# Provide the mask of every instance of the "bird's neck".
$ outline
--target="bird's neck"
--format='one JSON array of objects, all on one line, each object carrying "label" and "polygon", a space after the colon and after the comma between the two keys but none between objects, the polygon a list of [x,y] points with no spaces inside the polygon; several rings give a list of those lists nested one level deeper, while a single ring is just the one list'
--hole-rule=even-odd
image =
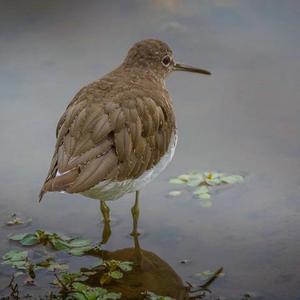
[{"label": "bird's neck", "polygon": [[150,68],[144,67],[146,68],[136,67],[127,67],[126,65],[122,65],[114,71],[116,71],[116,72],[126,76],[132,83],[140,84],[141,83],[144,85],[149,86],[149,88],[153,88],[161,90],[165,90],[166,88],[165,82],[165,78]]}]

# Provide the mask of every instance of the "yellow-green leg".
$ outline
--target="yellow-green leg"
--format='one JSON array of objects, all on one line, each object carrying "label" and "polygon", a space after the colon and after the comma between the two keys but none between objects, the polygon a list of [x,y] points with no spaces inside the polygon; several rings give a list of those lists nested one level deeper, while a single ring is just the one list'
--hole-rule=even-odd
[{"label": "yellow-green leg", "polygon": [[100,204],[100,208],[103,218],[103,223],[104,225],[102,233],[102,239],[101,244],[106,244],[111,234],[110,219],[110,210],[105,201],[101,200]]},{"label": "yellow-green leg", "polygon": [[134,241],[135,255],[135,263],[137,268],[141,270],[143,265],[142,251],[140,247],[139,240],[139,235],[140,235],[138,231],[138,222],[140,210],[139,209],[139,191],[136,191],[135,200],[134,206],[131,209],[132,216],[133,220],[133,228],[131,233],[131,237],[132,235]]},{"label": "yellow-green leg", "polygon": [[143,266],[143,260],[142,251],[139,242],[139,233],[134,233],[130,234],[132,235],[134,241],[135,257],[135,264],[137,269],[142,270]]},{"label": "yellow-green leg", "polygon": [[137,228],[138,226],[139,212],[140,214],[139,207],[139,191],[136,191],[135,200],[134,206],[131,209],[132,216],[133,220],[133,229],[131,233],[132,236],[136,236],[139,235]]}]

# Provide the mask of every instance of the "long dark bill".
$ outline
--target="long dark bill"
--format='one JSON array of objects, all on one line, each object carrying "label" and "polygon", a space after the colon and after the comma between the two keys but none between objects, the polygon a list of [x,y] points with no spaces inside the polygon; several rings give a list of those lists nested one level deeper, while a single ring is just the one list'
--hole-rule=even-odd
[{"label": "long dark bill", "polygon": [[207,75],[211,75],[212,74],[208,71],[204,69],[202,69],[187,65],[178,63],[175,63],[174,66],[174,70],[177,71],[185,71],[190,72],[203,74]]}]

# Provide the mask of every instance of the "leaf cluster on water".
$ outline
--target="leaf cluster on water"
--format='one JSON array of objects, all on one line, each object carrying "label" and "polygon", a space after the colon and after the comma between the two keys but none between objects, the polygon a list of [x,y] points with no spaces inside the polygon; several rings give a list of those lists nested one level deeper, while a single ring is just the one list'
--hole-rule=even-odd
[{"label": "leaf cluster on water", "polygon": [[[240,183],[244,181],[244,179],[241,175],[220,173],[218,172],[200,172],[195,171],[186,173],[170,179],[168,183],[179,185],[183,185],[184,187],[188,187],[193,189],[193,193],[197,198],[201,200],[201,205],[204,207],[209,207],[212,205],[211,198],[211,192],[213,187],[218,186],[229,184]],[[174,197],[177,196],[181,196],[182,190],[169,191],[169,195]]]},{"label": "leaf cluster on water", "polygon": [[2,264],[6,264],[10,265],[16,269],[25,270],[27,269],[29,264],[28,257],[28,251],[16,250],[11,250],[2,256],[3,261]]},{"label": "leaf cluster on water", "polygon": [[123,273],[131,271],[133,267],[133,262],[127,261],[111,260],[107,260],[103,262],[104,270],[104,272],[100,279],[100,284],[102,285],[107,284],[112,281],[111,280],[115,279],[117,280],[123,278]]},{"label": "leaf cluster on water", "polygon": [[30,259],[28,251],[18,250],[11,250],[2,256],[3,261],[2,264],[6,264],[20,271],[14,274],[16,277],[21,275],[28,274],[30,278],[34,279],[36,277],[35,272],[40,269],[46,269],[50,271],[60,271],[68,269],[68,264],[60,263],[56,262],[54,257],[48,257],[40,261],[35,262]]},{"label": "leaf cluster on water", "polygon": [[93,248],[89,240],[76,238],[72,238],[62,235],[41,230],[37,230],[36,232],[32,233],[25,233],[10,235],[9,237],[11,240],[18,241],[21,245],[26,246],[31,246],[39,244],[45,245],[49,244],[56,250],[60,250],[65,251],[72,255],[78,255],[78,256],[82,255]]},{"label": "leaf cluster on water", "polygon": [[13,215],[11,219],[10,220],[6,222],[6,225],[10,226],[17,225],[21,225],[30,223],[32,220],[30,219],[24,220],[19,217],[18,217],[14,215]]},{"label": "leaf cluster on water", "polygon": [[76,272],[72,273],[66,272],[62,272],[53,283],[63,289],[63,294],[65,295],[64,299],[90,300],[113,300],[122,298],[120,293],[110,292],[103,288],[99,287],[91,287],[80,281],[87,280],[89,273],[83,272]]},{"label": "leaf cluster on water", "polygon": [[103,288],[99,287],[90,287],[84,284],[78,282],[74,282],[72,286],[73,290],[72,293],[72,298],[69,299],[84,300],[113,300],[120,299],[122,294],[118,293],[110,292]]},{"label": "leaf cluster on water", "polygon": [[[60,273],[60,274],[54,282],[54,284],[60,286],[58,287],[63,288],[66,293],[72,295],[73,299],[79,299],[77,300],[86,299],[92,300],[111,299],[120,299],[121,295],[120,293],[115,293],[109,292],[105,289],[100,287],[91,287],[85,284],[84,281],[87,280],[90,275],[95,275],[97,274],[96,270],[91,269],[91,270],[76,272],[73,273],[65,272]],[[102,285],[106,284],[112,280],[117,280],[123,278],[123,272],[128,272],[132,270],[133,262],[128,261],[110,260],[106,260],[96,267],[102,268],[102,276],[100,276],[100,284]]]}]

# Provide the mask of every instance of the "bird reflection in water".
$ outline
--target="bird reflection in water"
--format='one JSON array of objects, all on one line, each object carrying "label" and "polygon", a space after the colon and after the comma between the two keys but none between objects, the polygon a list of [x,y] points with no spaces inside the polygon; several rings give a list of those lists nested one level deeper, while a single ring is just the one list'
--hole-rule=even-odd
[{"label": "bird reflection in water", "polygon": [[[102,265],[89,269],[81,269],[89,274],[91,274],[84,283],[93,287],[101,286],[112,292],[122,293],[122,299],[148,299],[147,292],[152,292],[156,294],[182,300],[189,299],[204,299],[210,292],[209,287],[219,276],[223,269],[222,267],[210,277],[204,284],[195,287],[188,283],[186,285],[178,274],[172,269],[170,265],[153,252],[141,249],[139,240],[138,223],[139,212],[138,207],[138,193],[135,200],[135,204],[132,209],[133,227],[131,234],[134,244],[134,248],[125,248],[114,251],[110,251],[99,248],[94,249],[88,254],[99,257],[105,261],[128,261],[133,262],[133,269],[125,273],[123,277],[117,280],[110,280],[101,285],[100,280],[107,271]],[[101,243],[103,244],[107,242],[111,233],[109,211],[101,207],[104,219],[103,234]]]}]

